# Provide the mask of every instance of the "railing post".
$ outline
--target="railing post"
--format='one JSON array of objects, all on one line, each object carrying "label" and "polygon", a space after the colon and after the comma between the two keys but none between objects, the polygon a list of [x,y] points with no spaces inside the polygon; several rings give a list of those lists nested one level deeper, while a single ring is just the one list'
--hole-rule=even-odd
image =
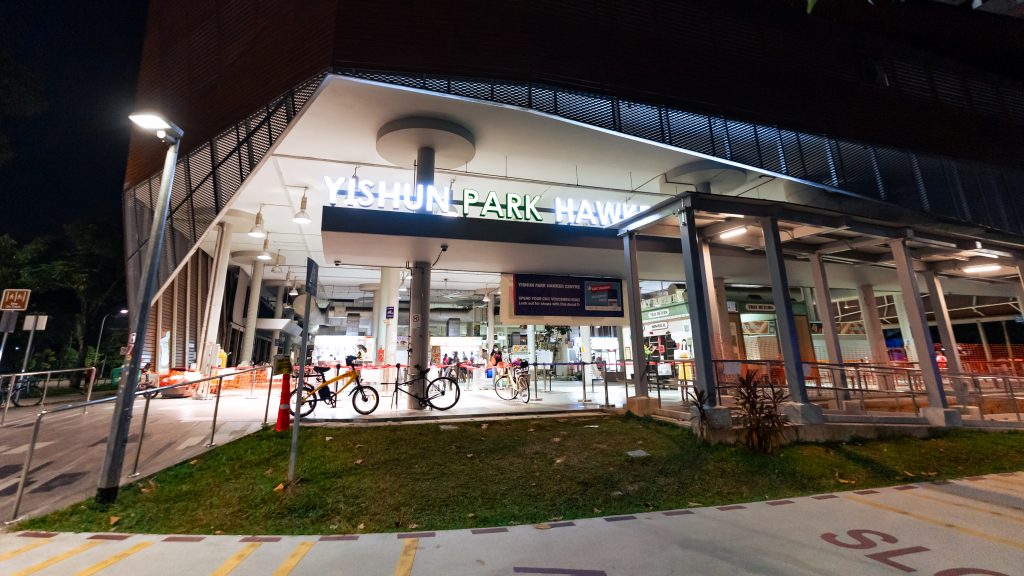
[{"label": "railing post", "polygon": [[210,442],[205,447],[211,447],[215,446],[215,434],[220,400],[223,387],[223,375],[218,378],[218,389],[216,395],[214,412],[212,422]]},{"label": "railing post", "polygon": [[44,382],[43,393],[40,402],[41,405],[45,405],[46,396],[47,396],[49,382],[51,378],[52,372],[48,371],[46,374],[46,378]]},{"label": "railing post", "polygon": [[38,437],[42,419],[47,412],[44,410],[37,415],[24,463],[16,494],[15,502],[11,519],[12,521],[18,518],[29,471]]},{"label": "railing post", "polygon": [[132,471],[129,475],[130,479],[139,476],[138,470],[141,452],[144,439],[151,398],[152,395],[148,394],[144,394],[145,402],[143,417],[140,427],[139,437]]},{"label": "railing post", "polygon": [[1019,407],[1014,393],[1012,384],[1009,378],[1004,379],[1004,383],[1006,387],[1013,406],[1017,421],[1021,421],[1021,415]]}]

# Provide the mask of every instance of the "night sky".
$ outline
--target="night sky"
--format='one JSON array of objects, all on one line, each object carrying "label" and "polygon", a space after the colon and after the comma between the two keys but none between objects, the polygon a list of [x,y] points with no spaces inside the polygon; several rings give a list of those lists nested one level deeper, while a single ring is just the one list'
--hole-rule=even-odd
[{"label": "night sky", "polygon": [[101,0],[86,2],[70,0],[21,1],[0,0],[0,51],[5,51],[40,81],[47,105],[46,112],[26,118],[0,117],[0,128],[8,140],[15,158],[0,166],[0,234],[8,233],[23,242],[60,227],[63,223],[83,216],[108,222],[121,233],[120,201],[130,128],[127,116],[132,108],[144,29],[147,3],[142,0]]}]

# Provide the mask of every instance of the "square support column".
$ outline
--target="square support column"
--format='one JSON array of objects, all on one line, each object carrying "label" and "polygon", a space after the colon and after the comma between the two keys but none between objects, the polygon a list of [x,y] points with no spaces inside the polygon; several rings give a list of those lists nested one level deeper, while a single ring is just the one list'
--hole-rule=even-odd
[{"label": "square support column", "polygon": [[863,285],[858,288],[858,301],[871,355],[869,360],[872,365],[885,366],[889,361],[885,340],[878,311],[877,301],[872,285]]},{"label": "square support column", "polygon": [[933,312],[947,360],[949,372],[957,374],[962,373],[962,366],[952,325],[939,276],[930,270],[922,273],[929,295]]},{"label": "square support column", "polygon": [[777,219],[773,217],[760,218],[763,235],[774,304],[776,309],[777,325],[787,384],[792,404],[787,406],[786,413],[791,420],[799,424],[816,424],[824,421],[821,409],[817,406],[810,403],[807,395],[798,337],[793,316],[793,311]]},{"label": "square support column", "polygon": [[696,387],[706,393],[705,406],[710,408],[717,405],[717,385],[712,353],[712,336],[713,330],[706,282],[707,278],[701,244],[707,240],[700,238],[696,224],[696,210],[685,200],[679,218],[687,297],[687,306],[689,312],[692,332],[691,336],[695,362],[694,371]]},{"label": "square support column", "polygon": [[217,354],[217,336],[219,332],[221,315],[223,305],[227,271],[230,259],[232,226],[226,221],[218,224],[218,233],[212,269],[212,280],[209,285],[209,291],[207,296],[199,352],[199,371],[205,375],[210,374],[210,368]]},{"label": "square support column", "polygon": [[630,329],[630,342],[632,353],[633,377],[634,395],[645,398],[648,394],[648,388],[645,376],[647,366],[644,348],[642,319],[636,243],[638,237],[634,231],[622,236],[624,252],[626,277],[625,279],[627,296],[628,318]]},{"label": "square support column", "polygon": [[[429,262],[415,262],[412,271],[410,307],[409,372],[409,378],[414,378],[419,375],[419,369],[427,370],[430,365],[430,336],[429,332],[430,312],[430,298],[431,266]],[[421,380],[410,385],[410,392],[421,397],[425,394],[426,382]],[[407,398],[407,408],[411,410],[422,410],[423,408],[414,396],[410,394]]]},{"label": "square support column", "polygon": [[934,353],[934,347],[916,277],[911,254],[905,239],[898,239],[890,242],[902,295],[908,314],[908,320],[918,356],[921,375],[925,385],[929,401],[929,407],[922,410],[922,414],[933,424],[945,426],[960,426],[960,413],[948,408],[941,376]]},{"label": "square support column", "polygon": [[[822,323],[827,354],[829,362],[840,365],[844,364],[835,317],[832,310],[832,301],[825,267],[821,254],[813,254],[810,263],[814,285],[814,301],[818,318]],[[843,399],[848,398],[848,387],[845,370],[841,368],[832,372],[837,376],[833,381],[835,385],[842,389],[840,395]]]},{"label": "square support column", "polygon": [[710,249],[710,242],[702,238],[700,247],[704,274],[704,283],[708,293],[707,297],[709,306],[712,331],[712,357],[720,359],[731,359],[736,357],[731,353],[732,349],[731,340],[728,336],[729,325],[727,308],[725,296],[725,285],[724,278],[714,277]]},{"label": "square support column", "polygon": [[908,312],[905,305],[904,299],[894,294],[893,301],[902,340],[903,340],[906,357],[908,362],[918,362],[918,357],[912,331],[910,328]]}]

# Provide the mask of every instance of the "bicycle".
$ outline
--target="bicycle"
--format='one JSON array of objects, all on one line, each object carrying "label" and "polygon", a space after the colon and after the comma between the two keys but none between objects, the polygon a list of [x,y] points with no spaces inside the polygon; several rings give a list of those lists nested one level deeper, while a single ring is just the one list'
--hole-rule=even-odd
[{"label": "bicycle", "polygon": [[519,397],[523,403],[528,403],[530,399],[530,389],[528,371],[529,362],[524,360],[516,362],[495,379],[494,384],[495,391],[499,397],[505,400],[512,400]]},{"label": "bicycle", "polygon": [[0,405],[6,404],[10,396],[14,406],[23,407],[37,406],[41,403],[43,396],[43,390],[38,384],[38,379],[22,377],[15,382],[13,393],[10,390],[10,380],[6,378],[0,388]]},{"label": "bicycle", "polygon": [[[324,374],[331,368],[313,367],[318,385],[314,386],[305,382],[305,378],[302,378],[302,387],[303,393],[300,412],[301,416],[306,416],[314,410],[318,402],[323,402],[336,409],[338,394],[354,383],[354,387],[349,393],[352,398],[352,405],[356,412],[363,415],[369,415],[376,409],[379,403],[379,394],[375,388],[362,383],[359,371],[354,367],[345,372],[331,379],[325,379]],[[295,397],[300,392],[298,387],[292,392],[289,406],[290,412],[294,416]],[[346,382],[334,391],[330,390],[330,385],[344,380]],[[339,372],[342,366],[338,365]]]},{"label": "bicycle", "polygon": [[[395,381],[394,402],[397,406],[398,391],[417,399],[421,408],[429,407],[442,411],[452,408],[460,398],[460,390],[457,381],[449,376],[439,376],[427,382],[427,376],[430,371],[416,364],[415,368],[420,372],[418,376],[408,381],[402,382]],[[410,388],[415,383],[422,381],[426,383],[423,396],[401,388],[403,387]],[[401,369],[400,363],[396,368]]]}]

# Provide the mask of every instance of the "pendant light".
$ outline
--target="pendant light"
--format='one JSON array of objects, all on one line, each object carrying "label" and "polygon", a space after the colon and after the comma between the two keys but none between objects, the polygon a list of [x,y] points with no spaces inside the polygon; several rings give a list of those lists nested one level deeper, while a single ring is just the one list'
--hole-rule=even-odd
[{"label": "pendant light", "polygon": [[263,261],[268,261],[273,259],[273,257],[269,251],[269,237],[265,237],[263,243],[262,252],[256,256],[257,259]]},{"label": "pendant light", "polygon": [[302,225],[311,223],[311,219],[307,211],[307,199],[306,188],[303,188],[303,194],[300,205],[300,210],[293,216],[293,222]]},{"label": "pendant light", "polygon": [[264,222],[262,214],[262,205],[256,215],[254,226],[249,230],[248,235],[254,238],[265,238],[267,235],[264,226]]}]

